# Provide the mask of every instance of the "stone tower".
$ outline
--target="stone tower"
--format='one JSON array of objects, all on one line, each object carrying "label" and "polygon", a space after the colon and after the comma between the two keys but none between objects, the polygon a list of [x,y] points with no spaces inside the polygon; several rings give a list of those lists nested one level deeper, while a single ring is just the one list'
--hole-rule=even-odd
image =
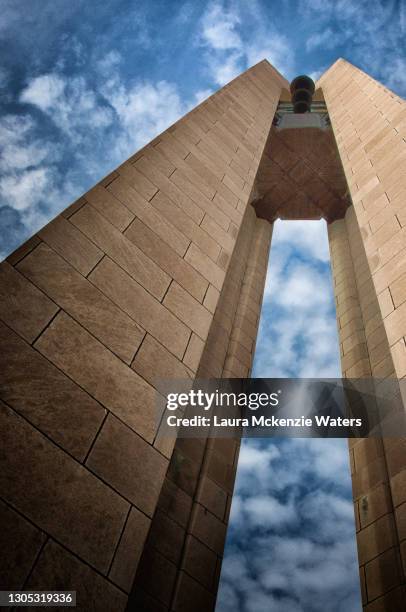
[{"label": "stone tower", "polygon": [[[249,377],[251,369],[274,219],[327,219],[344,377],[406,377],[406,102],[341,58],[319,79],[308,124],[284,126],[290,85],[266,60],[259,63],[206,100],[110,174],[23,245],[0,265],[1,483],[2,589],[76,590],[79,611],[210,612],[214,607],[239,448],[236,440],[169,440],[155,424],[154,407],[159,377]],[[350,450],[363,604],[367,612],[397,611],[405,608],[406,534],[406,440],[378,440],[351,440]]]}]

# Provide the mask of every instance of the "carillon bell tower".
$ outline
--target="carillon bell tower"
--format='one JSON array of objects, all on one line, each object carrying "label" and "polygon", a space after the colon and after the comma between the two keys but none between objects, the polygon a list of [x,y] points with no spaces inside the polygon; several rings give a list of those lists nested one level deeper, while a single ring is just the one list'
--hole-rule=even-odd
[{"label": "carillon bell tower", "polygon": [[[0,318],[1,436],[0,502],[2,533],[2,589],[77,590],[77,610],[180,612],[208,612],[214,609],[239,450],[238,440],[169,440],[155,422],[154,407],[159,378],[250,377],[274,219],[326,219],[328,226],[343,377],[406,377],[406,102],[357,68],[340,58],[316,83],[301,75],[290,84],[265,60],[243,73],[146,145],[26,242],[0,266]],[[406,441],[402,439],[359,439],[349,442],[363,604],[366,612],[405,610],[406,532]]]}]

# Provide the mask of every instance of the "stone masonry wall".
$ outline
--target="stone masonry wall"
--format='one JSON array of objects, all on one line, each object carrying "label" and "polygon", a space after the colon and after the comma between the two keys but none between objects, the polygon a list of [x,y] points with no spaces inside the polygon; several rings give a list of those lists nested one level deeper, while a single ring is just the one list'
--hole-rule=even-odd
[{"label": "stone masonry wall", "polygon": [[[329,227],[329,233],[336,298],[343,376],[350,377],[374,376],[377,380],[391,377],[404,378],[406,374],[406,233],[404,212],[406,191],[406,103],[362,71],[340,59],[320,79],[353,203],[343,220],[337,221]],[[350,451],[362,593],[364,609],[369,612],[391,612],[405,607],[406,535],[406,440],[396,439],[350,440]]]},{"label": "stone masonry wall", "polygon": [[172,449],[154,425],[155,377],[195,377],[221,292],[282,87],[287,82],[264,60],[205,101],[108,176],[22,246],[0,265],[1,405],[2,448],[0,474],[2,548],[10,552],[2,563],[2,588],[77,589],[79,610],[123,611],[166,474]]}]

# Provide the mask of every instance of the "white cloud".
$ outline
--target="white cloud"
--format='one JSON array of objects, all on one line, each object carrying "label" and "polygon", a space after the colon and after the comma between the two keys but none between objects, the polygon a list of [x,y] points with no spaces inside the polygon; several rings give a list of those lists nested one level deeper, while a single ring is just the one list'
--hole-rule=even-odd
[{"label": "white cloud", "polygon": [[0,122],[0,144],[2,148],[10,144],[15,144],[18,142],[32,130],[35,124],[32,118],[26,115],[4,115]]},{"label": "white cloud", "polygon": [[330,49],[335,47],[339,42],[343,43],[343,35],[340,33],[334,33],[330,27],[320,32],[315,33],[308,38],[306,42],[306,48],[309,52],[321,46],[324,49]]},{"label": "white cloud", "polygon": [[162,131],[186,112],[188,105],[183,102],[175,85],[164,81],[160,81],[156,83],[145,82],[135,84],[132,88],[127,88],[122,84],[112,83],[102,91],[116,113],[122,129],[121,138],[118,139],[117,149],[124,153],[123,148],[128,154],[135,151],[142,145]]},{"label": "white cloud", "polygon": [[349,464],[347,447],[344,440],[327,439],[309,439],[291,438],[285,440],[283,444],[276,444],[270,440],[268,444],[258,443],[253,439],[243,441],[241,448],[238,469],[238,480],[237,495],[233,498],[232,513],[241,518],[244,510],[244,498],[248,496],[263,496],[268,494],[270,490],[279,492],[307,481],[309,472],[313,473],[318,482],[326,484],[333,482],[337,485],[344,486],[349,484]]},{"label": "white cloud", "polygon": [[274,597],[260,591],[255,591],[250,597],[246,604],[245,610],[248,612],[305,612],[302,607],[289,597]]},{"label": "white cloud", "polygon": [[[315,491],[307,495],[300,501],[300,511],[302,519],[312,521],[316,515],[319,517],[320,529],[312,536],[314,540],[321,543],[329,544],[337,539],[338,533],[343,538],[353,536],[354,528],[354,511],[352,501],[337,495],[323,491]],[[331,529],[331,521],[335,524],[335,532],[333,533]],[[348,461],[345,467],[348,476]]]},{"label": "white cloud", "polygon": [[[323,439],[317,439],[311,441],[311,450],[313,458],[313,467],[318,479],[335,481],[339,483],[348,482],[349,468],[349,459],[346,444],[343,440],[331,440],[327,441]],[[297,444],[306,446],[307,442],[303,440]]]},{"label": "white cloud", "polygon": [[241,53],[237,52],[238,53],[232,53],[224,57],[209,57],[207,61],[209,69],[215,83],[221,86],[225,85],[239,75],[244,69],[243,57]]},{"label": "white cloud", "polygon": [[117,69],[121,62],[122,58],[120,54],[115,50],[108,52],[107,54],[97,61],[97,68],[103,78],[106,74],[110,75],[112,71]]},{"label": "white cloud", "polygon": [[98,99],[96,91],[89,87],[85,78],[81,75],[71,78],[55,73],[51,73],[36,77],[30,81],[20,96],[20,101],[24,103],[34,105],[50,117],[54,122],[56,126],[69,136],[72,142],[78,145],[85,139],[89,137],[89,130],[97,130],[109,126],[113,120],[113,114],[106,101]]},{"label": "white cloud", "polygon": [[59,76],[55,74],[45,74],[37,77],[31,80],[28,85],[23,91],[20,97],[21,102],[35,105],[43,111],[47,111],[60,104],[61,98],[65,91],[65,81]]},{"label": "white cloud", "polygon": [[244,446],[240,453],[238,465],[240,471],[243,470],[254,470],[259,467],[262,469],[269,468],[272,461],[280,456],[280,452],[276,446],[271,445],[265,448],[250,446]]},{"label": "white cloud", "polygon": [[215,92],[211,89],[207,88],[207,89],[198,90],[194,95],[194,97],[196,104],[199,104],[205,100]]},{"label": "white cloud", "polygon": [[278,221],[275,225],[272,241],[270,260],[267,276],[254,365],[254,375],[262,377],[335,377],[340,376],[337,331],[333,298],[326,225],[324,221]]},{"label": "white cloud", "polygon": [[267,528],[271,527],[280,529],[287,524],[291,527],[294,525],[297,519],[297,515],[292,502],[282,503],[270,495],[263,495],[249,498],[244,502],[244,510],[249,516],[249,520],[254,527]]},{"label": "white cloud", "polygon": [[[241,456],[248,452],[259,460],[246,463],[243,469],[238,469],[235,496],[237,512],[232,512],[221,578],[217,612],[265,610],[269,612],[308,612],[323,612],[327,609],[331,612],[355,612],[360,606],[353,508],[350,498],[350,478],[346,440],[279,439],[275,441],[255,440],[243,440]],[[270,464],[268,458],[275,446],[278,451]],[[332,466],[324,470],[322,464]],[[233,608],[227,604],[233,602]]]},{"label": "white cloud", "polygon": [[336,56],[342,55],[402,96],[406,95],[406,85],[402,63],[406,25],[406,12],[405,3],[394,0],[360,0],[356,3],[352,0],[304,0],[298,5],[303,19],[312,28],[305,43],[308,51],[316,50],[320,55],[323,50],[339,50]]},{"label": "white cloud", "polygon": [[277,239],[279,246],[287,245],[292,248],[302,251],[303,256],[326,262],[330,260],[326,223],[324,220],[314,221],[283,221],[279,220],[275,223],[273,235],[273,244]]},{"label": "white cloud", "polygon": [[[101,177],[184,114],[195,101],[191,100],[187,103],[182,100],[175,85],[166,81],[152,82],[146,81],[127,84],[120,79],[117,68],[122,57],[115,50],[95,62],[96,69],[103,72],[104,77],[95,89],[81,73],[69,78],[62,72],[63,62],[54,71],[30,79],[18,98],[26,106],[26,115],[6,115],[0,122],[0,169],[3,173],[0,182],[0,191],[2,203],[24,213],[22,217],[27,228],[27,235],[35,231]],[[47,132],[40,136],[40,120],[28,114],[30,107],[35,107],[54,123],[55,136]],[[69,165],[67,170],[57,163],[65,155],[69,155]],[[205,90],[201,95],[209,95],[211,91]]]},{"label": "white cloud", "polygon": [[51,150],[48,144],[37,138],[34,133],[35,127],[35,123],[31,117],[23,115],[6,115],[0,119],[0,170],[5,173],[21,170],[40,165],[43,161],[51,156]]},{"label": "white cloud", "polygon": [[293,68],[294,64],[293,53],[293,48],[291,42],[285,36],[274,31],[266,33],[262,29],[253,37],[254,41],[246,47],[246,53],[249,67],[266,58],[284,77],[289,78],[293,77]]},{"label": "white cloud", "polygon": [[6,203],[17,210],[23,210],[29,208],[35,204],[40,200],[47,195],[47,191],[51,184],[49,174],[45,168],[37,168],[39,169],[27,170],[18,175],[12,174],[5,176],[0,179],[0,193]]},{"label": "white cloud", "polygon": [[276,277],[272,275],[272,263],[270,269],[271,277],[269,290],[270,298],[283,307],[291,309],[297,308],[301,314],[306,311],[324,308],[331,303],[330,287],[324,275],[313,268],[303,263],[299,263],[291,267],[286,278]]},{"label": "white cloud", "polygon": [[[263,306],[254,365],[254,375],[260,377],[334,378],[340,376],[338,345],[336,323],[334,313],[325,312],[312,312],[308,310],[304,313],[291,308],[275,311],[272,300]],[[324,290],[329,291],[327,285]]]},{"label": "white cloud", "polygon": [[242,45],[242,41],[236,29],[240,22],[240,17],[237,12],[225,9],[220,3],[216,2],[210,5],[202,20],[202,30],[201,35],[203,43],[213,49],[218,50],[240,49]]},{"label": "white cloud", "polygon": [[224,3],[217,1],[210,4],[202,17],[199,41],[206,52],[205,57],[208,71],[215,83],[223,85],[254,64],[266,59],[288,78],[293,77],[294,58],[293,48],[289,40],[268,22],[264,21],[263,10],[254,2],[247,4],[233,4],[231,8],[226,8]]}]

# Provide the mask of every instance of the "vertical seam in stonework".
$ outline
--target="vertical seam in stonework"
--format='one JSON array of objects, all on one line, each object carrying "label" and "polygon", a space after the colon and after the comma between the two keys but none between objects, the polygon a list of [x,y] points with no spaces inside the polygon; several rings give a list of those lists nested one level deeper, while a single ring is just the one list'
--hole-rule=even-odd
[{"label": "vertical seam in stonework", "polygon": [[102,256],[94,265],[89,271],[86,275],[82,275],[88,280],[89,280],[88,278],[90,275],[100,263],[104,260],[107,255],[106,253],[102,251]]},{"label": "vertical seam in stonework", "polygon": [[114,549],[110,563],[108,569],[106,573],[106,577],[107,579],[112,569],[113,564],[118,550],[126,528],[133,505],[131,504],[130,504],[120,535],[117,541],[117,543]]},{"label": "vertical seam in stonework", "polygon": [[[45,534],[45,536],[44,540],[37,553],[28,574],[25,579],[23,584],[21,588],[21,592],[25,590],[30,579],[36,566],[43,551],[46,545],[51,538],[51,536],[45,532],[41,530],[40,531]],[[37,529],[38,529],[38,526],[34,524]]]},{"label": "vertical seam in stonework", "polygon": [[[170,288],[175,281],[168,273],[169,278],[170,276],[170,281],[168,286],[165,291],[161,299],[159,300],[157,300],[160,304],[164,306],[163,302]],[[184,291],[187,293],[188,293],[186,290]]]},{"label": "vertical seam in stonework", "polygon": [[[185,357],[190,344],[194,333],[191,329],[190,332],[189,338],[183,353],[181,359],[180,358],[181,363],[185,365],[183,360],[184,360]],[[200,338],[196,333],[195,335],[200,339]]]},{"label": "vertical seam in stonework", "polygon": [[93,449],[96,441],[106,421],[109,414],[113,414],[113,416],[115,416],[114,414],[110,412],[106,407],[105,409],[105,413],[103,418],[90,445],[90,446],[82,462],[85,466],[89,456]]},{"label": "vertical seam in stonework", "polygon": [[34,347],[34,345],[42,335],[42,334],[46,332],[55,319],[59,314],[61,312],[66,312],[56,303],[46,294],[45,294],[55,305],[57,308],[57,310],[45,326],[37,335],[32,341],[31,343],[28,343],[33,349],[37,351],[36,347]]},{"label": "vertical seam in stonework", "polygon": [[[129,365],[129,366],[132,370],[132,366],[145,340],[148,333],[146,330],[143,330],[144,332],[143,338],[136,349],[134,354]],[[152,334],[148,334],[152,336],[153,338]],[[155,340],[158,342],[156,339]]]}]

